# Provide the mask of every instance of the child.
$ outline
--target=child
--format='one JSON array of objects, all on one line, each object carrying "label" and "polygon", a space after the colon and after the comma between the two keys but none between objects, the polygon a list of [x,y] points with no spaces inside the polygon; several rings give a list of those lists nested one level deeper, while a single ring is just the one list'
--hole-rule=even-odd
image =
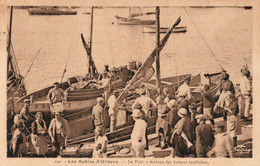
[{"label": "child", "polygon": [[107,152],[108,140],[105,134],[104,135],[104,130],[103,126],[97,126],[96,131],[98,135],[97,134],[97,139],[94,145],[93,152],[93,158],[105,158],[107,157],[106,150]]}]

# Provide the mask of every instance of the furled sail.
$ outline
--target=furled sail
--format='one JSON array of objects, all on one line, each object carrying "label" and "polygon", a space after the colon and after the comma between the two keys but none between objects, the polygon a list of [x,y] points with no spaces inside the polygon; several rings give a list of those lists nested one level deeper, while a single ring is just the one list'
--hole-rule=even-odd
[{"label": "furled sail", "polygon": [[98,73],[97,68],[96,70],[95,64],[92,58],[91,54],[91,50],[90,46],[86,43],[84,38],[82,33],[81,36],[81,37],[83,45],[86,51],[89,62],[89,67],[88,71],[89,75],[91,78],[95,77]]},{"label": "furled sail", "polygon": [[[151,69],[152,65],[155,60],[156,53],[156,49],[154,49],[154,50],[147,59],[138,70],[133,77],[126,86],[119,96],[117,100],[119,101],[122,100],[122,99],[130,88],[139,80],[144,76],[149,69]],[[159,52],[160,51],[161,51],[165,45],[171,33],[175,26],[176,27],[181,21],[181,17],[179,17],[174,24],[169,30],[164,37],[160,42]]]}]

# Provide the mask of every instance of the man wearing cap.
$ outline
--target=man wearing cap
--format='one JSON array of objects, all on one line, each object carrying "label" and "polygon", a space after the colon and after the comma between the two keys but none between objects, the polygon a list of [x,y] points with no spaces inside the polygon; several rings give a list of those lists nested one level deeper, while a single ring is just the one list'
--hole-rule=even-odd
[{"label": "man wearing cap", "polygon": [[59,152],[67,146],[67,140],[70,135],[70,130],[68,122],[66,119],[62,118],[62,113],[57,111],[56,113],[55,111],[55,118],[52,119],[49,126],[48,132],[51,138],[52,145],[53,151],[58,152]]},{"label": "man wearing cap", "polygon": [[[97,126],[101,126],[104,127],[104,107],[105,103],[104,98],[100,97],[98,98],[97,99],[97,104],[93,107],[92,112],[92,118],[94,122],[95,128],[97,128]],[[95,133],[95,137],[97,137],[97,133]]]},{"label": "man wearing cap", "polygon": [[110,78],[109,78],[107,73],[105,73],[104,72],[103,77],[100,83],[101,83],[101,87],[99,88],[104,89],[104,92],[105,104],[107,104],[108,96],[109,98],[110,88]]},{"label": "man wearing cap", "polygon": [[196,128],[196,153],[198,158],[205,157],[206,157],[207,152],[210,150],[213,144],[214,140],[214,136],[213,131],[211,126],[205,123],[207,116],[200,114],[201,115],[197,115],[196,118],[197,119],[199,120],[199,124]]},{"label": "man wearing cap", "polygon": [[150,97],[150,93],[146,87],[145,88],[145,84],[141,83],[139,86],[139,89],[144,89],[146,92],[146,96],[149,97]]},{"label": "man wearing cap", "polygon": [[25,99],[24,101],[24,105],[19,114],[24,121],[25,126],[28,128],[35,119],[35,117],[31,114],[29,109],[30,105],[30,101],[29,99]]},{"label": "man wearing cap", "polygon": [[176,100],[172,99],[167,103],[167,107],[170,109],[169,116],[169,124],[170,130],[173,129],[176,124],[180,119],[180,118],[177,113],[178,111],[178,102]]},{"label": "man wearing cap", "polygon": [[[214,110],[215,113],[218,107],[223,108],[224,108],[224,101],[226,97],[228,94],[229,93],[235,94],[235,91],[234,86],[232,82],[232,81],[229,80],[229,74],[225,73],[227,72],[222,72],[222,79],[220,83],[220,95],[218,101],[215,103]],[[224,120],[226,120],[226,114],[223,115]]]},{"label": "man wearing cap", "polygon": [[65,95],[64,91],[60,88],[59,89],[59,84],[60,83],[56,82],[52,85],[54,85],[54,88],[50,89],[49,94],[48,92],[47,99],[49,100],[50,104],[53,104],[65,101]]},{"label": "man wearing cap", "polygon": [[251,84],[249,78],[249,70],[248,72],[247,67],[243,67],[245,68],[241,69],[241,76],[242,74],[240,81],[240,94],[241,92],[239,106],[239,111],[241,115],[241,117],[248,118],[250,114],[250,110],[251,104],[250,102],[251,98]]},{"label": "man wearing cap", "polygon": [[119,92],[118,90],[113,90],[113,94],[109,97],[108,102],[109,109],[108,111],[110,118],[110,132],[115,131],[116,129],[117,118],[118,110],[118,104],[117,99]]},{"label": "man wearing cap", "polygon": [[186,79],[182,85],[177,89],[179,90],[177,90],[175,95],[179,103],[183,102],[181,101],[185,99],[189,100],[193,97],[192,96],[191,90],[189,86],[190,82],[190,78],[189,78],[187,79]]},{"label": "man wearing cap", "polygon": [[132,116],[135,122],[134,127],[132,131],[131,138],[131,148],[133,153],[133,157],[140,158],[144,158],[145,156],[146,139],[146,137],[145,135],[147,126],[146,122],[142,119],[141,120],[142,114],[142,112],[141,111],[137,109],[133,109],[133,113]]},{"label": "man wearing cap", "polygon": [[224,124],[215,124],[215,130],[216,134],[215,137],[215,141],[214,141],[212,149],[207,153],[207,156],[211,157],[215,156],[217,158],[229,158],[227,157],[233,158],[232,147],[232,142],[229,136],[225,133],[224,128]]},{"label": "man wearing cap", "polygon": [[140,104],[142,106],[142,110],[143,110],[145,115],[143,116],[147,119],[152,116],[151,113],[152,108],[153,108],[157,105],[151,98],[146,96],[146,92],[145,89],[140,89],[138,93],[140,94],[140,97],[136,99],[132,106],[132,109],[135,109],[136,107],[136,105]]}]

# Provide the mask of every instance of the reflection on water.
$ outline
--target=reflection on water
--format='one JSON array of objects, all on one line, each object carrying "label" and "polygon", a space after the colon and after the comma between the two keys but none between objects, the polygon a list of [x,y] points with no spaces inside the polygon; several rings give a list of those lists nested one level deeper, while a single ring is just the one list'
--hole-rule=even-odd
[{"label": "reflection on water", "polygon": [[[67,62],[67,71],[65,78],[70,76],[86,74],[87,66],[86,54],[80,38],[82,32],[87,40],[89,38],[90,16],[82,13],[88,12],[90,8],[79,8],[78,15],[64,16],[41,16],[29,15],[27,11],[22,9],[15,9],[14,13],[12,41],[22,75],[26,73],[34,57],[41,48],[41,50],[30,72],[26,78],[26,84],[29,92],[51,85],[55,81],[60,81],[66,62]],[[236,83],[240,76],[239,70],[244,63],[248,63],[250,68],[252,63],[251,59],[252,53],[252,10],[245,10],[242,8],[186,8],[201,33],[225,70],[230,73],[230,78]],[[127,64],[130,60],[139,60],[144,61],[149,55],[155,47],[155,34],[150,34],[142,33],[142,26],[131,26],[117,25],[114,15],[127,16],[128,12],[128,8],[105,8],[94,10],[93,53],[93,58],[99,71],[102,71],[104,64],[117,67],[118,66]],[[184,9],[180,8],[161,8],[161,26],[171,26],[180,15],[182,17],[182,21],[179,26],[187,26],[187,33],[172,34],[161,54],[161,67],[162,77],[164,77],[187,73],[195,74],[199,73],[218,72],[220,68],[212,56]],[[143,17],[151,19],[156,16],[153,15]],[[153,11],[153,8],[145,10]],[[160,34],[162,39],[164,34]]]}]

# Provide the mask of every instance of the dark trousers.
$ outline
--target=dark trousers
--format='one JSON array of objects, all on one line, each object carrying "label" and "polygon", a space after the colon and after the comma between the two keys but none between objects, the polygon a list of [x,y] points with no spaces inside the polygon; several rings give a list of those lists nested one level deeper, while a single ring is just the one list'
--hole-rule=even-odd
[{"label": "dark trousers", "polygon": [[55,141],[56,142],[52,143],[53,152],[54,151],[58,153],[65,147],[65,140],[60,134],[56,134],[55,137]]}]

